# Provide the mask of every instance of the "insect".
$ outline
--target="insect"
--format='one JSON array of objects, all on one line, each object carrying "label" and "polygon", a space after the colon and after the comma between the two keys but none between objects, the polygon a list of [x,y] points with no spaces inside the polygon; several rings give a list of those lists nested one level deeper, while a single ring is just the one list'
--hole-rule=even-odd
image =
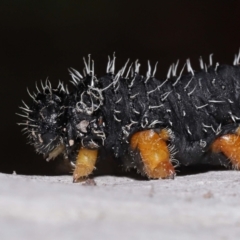
[{"label": "insect", "polygon": [[30,143],[35,147],[36,151],[49,160],[61,155],[73,165],[73,182],[85,179],[94,171],[97,159],[104,160],[105,154],[113,156],[126,169],[134,168],[141,174],[151,179],[168,178],[174,178],[177,166],[182,165],[207,164],[229,166],[239,170],[240,163],[240,65],[240,53],[235,56],[233,65],[227,65],[213,64],[212,53],[209,57],[209,64],[204,63],[200,57],[200,71],[193,71],[189,58],[178,72],[179,62],[170,66],[166,79],[160,80],[155,78],[157,64],[152,68],[149,61],[146,76],[140,75],[140,65],[137,61],[131,64],[127,62],[119,71],[115,72],[115,55],[108,59],[106,75],[102,77],[96,77],[94,70],[94,63],[89,56],[87,62],[84,58],[84,70],[83,74],[72,68],[69,71],[74,89],[71,93],[61,82],[54,89],[48,79],[45,84],[41,83],[41,91],[36,85],[37,93],[29,94],[33,101],[29,106],[23,102],[22,109],[24,121],[18,124],[24,126],[23,130],[28,136]]}]

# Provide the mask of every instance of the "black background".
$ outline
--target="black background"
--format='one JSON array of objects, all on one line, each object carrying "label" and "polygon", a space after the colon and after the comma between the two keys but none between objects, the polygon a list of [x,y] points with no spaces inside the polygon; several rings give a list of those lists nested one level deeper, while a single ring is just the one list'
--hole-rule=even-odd
[{"label": "black background", "polygon": [[97,76],[103,74],[106,68],[107,56],[115,52],[117,57],[117,66],[121,67],[128,58],[132,60],[138,59],[142,62],[141,73],[145,75],[148,58],[152,63],[159,62],[158,67],[157,77],[165,77],[170,64],[178,59],[182,65],[186,58],[190,57],[194,68],[199,68],[198,59],[200,55],[208,62],[209,53],[214,53],[214,60],[223,63],[232,63],[234,54],[238,52],[240,45],[240,1],[235,0],[221,1],[214,0],[202,1],[179,0],[157,1],[131,1],[119,0],[99,1],[95,0],[63,1],[41,1],[27,0],[5,1],[0,2],[0,77],[1,85],[0,90],[1,102],[0,122],[1,140],[0,171],[10,173],[15,169],[17,173],[30,174],[50,174],[50,163],[46,163],[41,156],[36,155],[33,148],[27,145],[25,137],[21,133],[21,128],[15,124],[22,119],[15,115],[21,103],[21,99],[29,103],[30,99],[26,91],[26,86],[33,92],[35,82],[48,77],[54,86],[60,79],[67,83],[70,78],[68,74],[67,67],[73,67],[80,70],[83,68],[82,57],[91,53],[95,61]]}]

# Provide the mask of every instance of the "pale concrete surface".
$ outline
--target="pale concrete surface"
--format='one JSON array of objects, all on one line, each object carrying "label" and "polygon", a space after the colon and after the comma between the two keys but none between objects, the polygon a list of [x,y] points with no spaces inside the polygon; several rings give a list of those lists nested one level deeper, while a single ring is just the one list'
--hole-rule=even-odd
[{"label": "pale concrete surface", "polygon": [[234,171],[214,171],[195,175],[179,176],[174,180],[141,181],[123,177],[104,176],[95,178],[97,186],[85,186],[71,183],[71,176],[60,176],[54,177],[10,175],[0,174],[0,240],[6,240],[22,239],[26,240],[67,239],[152,239],[176,239],[180,240],[197,239],[240,239],[240,172]]}]

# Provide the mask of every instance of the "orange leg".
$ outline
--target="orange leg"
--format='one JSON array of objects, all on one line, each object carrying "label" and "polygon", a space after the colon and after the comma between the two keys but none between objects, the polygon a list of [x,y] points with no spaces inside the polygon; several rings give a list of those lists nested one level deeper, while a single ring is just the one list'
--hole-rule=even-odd
[{"label": "orange leg", "polygon": [[170,161],[170,153],[168,149],[166,141],[167,141],[169,137],[166,128],[158,134],[153,130],[148,130],[135,133],[132,137],[130,143],[132,150],[136,150],[140,152],[141,159],[144,165],[144,171],[149,178],[157,179],[160,178],[166,178],[173,177],[175,173],[174,168]]},{"label": "orange leg", "polygon": [[213,144],[212,145],[212,151],[217,153],[218,152],[222,152],[231,162],[236,169],[240,169],[240,142],[239,129],[237,129],[236,134],[227,134],[222,136],[215,140]]},{"label": "orange leg", "polygon": [[96,160],[97,160],[98,150],[87,149],[85,148],[81,148],[79,152],[77,157],[75,171],[74,169],[73,176],[73,182],[77,182],[85,179],[88,175],[92,173],[92,172],[95,168]]}]

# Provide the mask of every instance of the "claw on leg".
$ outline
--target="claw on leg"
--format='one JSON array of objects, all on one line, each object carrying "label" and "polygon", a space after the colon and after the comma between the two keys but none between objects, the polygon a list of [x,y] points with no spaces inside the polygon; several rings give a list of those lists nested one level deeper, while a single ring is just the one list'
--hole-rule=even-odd
[{"label": "claw on leg", "polygon": [[168,135],[164,128],[160,133],[157,133],[153,130],[148,130],[135,133],[132,137],[130,143],[132,150],[136,150],[140,152],[141,159],[144,165],[144,171],[149,178],[157,179],[160,178],[171,178],[175,175],[175,171],[173,166],[170,161],[170,153],[168,149],[166,141],[168,140]]},{"label": "claw on leg", "polygon": [[240,169],[240,142],[239,129],[237,129],[236,134],[227,134],[220,137],[216,139],[212,145],[212,151],[217,153],[218,152],[222,152],[231,162],[236,169]]},{"label": "claw on leg", "polygon": [[74,183],[85,179],[88,175],[92,173],[92,172],[95,168],[96,160],[97,160],[98,150],[89,149],[83,148],[81,148],[79,152],[77,157],[75,171],[74,169],[73,176],[73,181]]}]

